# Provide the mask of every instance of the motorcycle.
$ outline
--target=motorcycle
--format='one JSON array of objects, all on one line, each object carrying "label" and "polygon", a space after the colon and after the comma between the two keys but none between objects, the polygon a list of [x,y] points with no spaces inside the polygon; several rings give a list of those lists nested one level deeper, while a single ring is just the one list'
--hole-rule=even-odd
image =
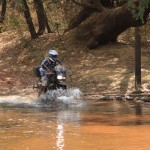
[{"label": "motorcycle", "polygon": [[37,88],[38,94],[39,97],[42,93],[46,93],[49,90],[54,90],[61,89],[66,90],[67,88],[66,75],[67,77],[67,71],[65,66],[58,64],[60,65],[55,66],[54,70],[51,70],[48,72],[46,74],[48,78],[48,85],[47,87],[43,87],[42,84],[40,77],[39,80],[37,82],[36,86],[32,87],[34,88]]}]

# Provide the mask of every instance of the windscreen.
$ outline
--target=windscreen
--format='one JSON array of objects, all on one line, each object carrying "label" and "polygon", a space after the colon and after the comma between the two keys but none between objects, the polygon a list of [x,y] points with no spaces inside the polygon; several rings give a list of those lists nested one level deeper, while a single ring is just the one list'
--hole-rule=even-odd
[{"label": "windscreen", "polygon": [[58,77],[58,75],[65,76],[66,76],[66,67],[62,65],[57,65],[55,68],[55,70]]}]

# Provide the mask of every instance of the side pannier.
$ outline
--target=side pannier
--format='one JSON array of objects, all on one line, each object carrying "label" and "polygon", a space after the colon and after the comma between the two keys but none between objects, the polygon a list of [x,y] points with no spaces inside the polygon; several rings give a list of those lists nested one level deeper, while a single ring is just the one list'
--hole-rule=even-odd
[{"label": "side pannier", "polygon": [[33,72],[34,76],[39,77],[41,77],[40,72],[39,68],[40,70],[40,66],[36,66],[34,67],[33,68]]}]

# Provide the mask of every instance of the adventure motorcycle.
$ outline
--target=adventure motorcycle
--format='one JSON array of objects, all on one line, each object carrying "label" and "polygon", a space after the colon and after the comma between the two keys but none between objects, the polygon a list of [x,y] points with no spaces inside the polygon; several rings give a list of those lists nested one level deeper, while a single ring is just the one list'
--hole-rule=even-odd
[{"label": "adventure motorcycle", "polygon": [[38,92],[38,96],[42,95],[41,94],[41,93],[45,93],[49,90],[55,90],[60,89],[60,88],[65,90],[66,88],[67,90],[67,84],[66,80],[67,72],[66,67],[62,65],[58,65],[53,69],[55,70],[52,70],[47,73],[46,74],[48,78],[48,85],[47,87],[43,87],[40,78],[39,79],[36,84],[37,85],[32,88],[37,88]]}]

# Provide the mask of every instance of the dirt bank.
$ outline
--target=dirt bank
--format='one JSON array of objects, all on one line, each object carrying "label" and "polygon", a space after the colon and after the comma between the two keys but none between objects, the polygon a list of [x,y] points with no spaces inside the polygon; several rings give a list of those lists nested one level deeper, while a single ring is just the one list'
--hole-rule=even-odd
[{"label": "dirt bank", "polygon": [[[52,48],[57,50],[59,53],[59,57],[63,62],[69,69],[72,75],[68,79],[68,88],[74,87],[79,88],[82,92],[87,93],[100,93],[125,94],[134,91],[134,48],[132,44],[126,44],[122,42],[115,44],[109,44],[90,51],[84,46],[84,43],[77,42],[76,40],[72,38],[67,35],[65,37],[61,37],[55,34],[49,34],[42,36],[38,39],[32,41],[27,35],[20,40],[16,33],[10,32],[0,33],[0,95],[8,95],[26,93],[32,92],[32,85],[36,79],[35,78],[32,73],[32,68],[40,63],[43,57],[47,54],[48,50]],[[149,62],[150,55],[149,46],[142,46],[142,90],[148,94],[150,91],[150,60]]]}]

